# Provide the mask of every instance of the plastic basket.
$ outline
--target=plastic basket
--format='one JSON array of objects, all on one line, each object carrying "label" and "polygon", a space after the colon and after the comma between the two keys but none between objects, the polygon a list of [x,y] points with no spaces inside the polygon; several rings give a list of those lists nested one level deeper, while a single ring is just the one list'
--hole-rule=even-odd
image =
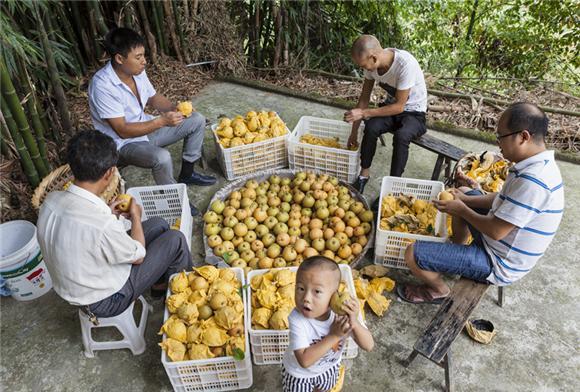
[{"label": "plastic basket", "polygon": [[144,187],[134,187],[127,190],[127,194],[131,195],[143,208],[142,221],[154,217],[161,217],[165,219],[170,226],[174,225],[179,218],[180,220],[180,230],[184,235],[187,241],[189,247],[191,247],[191,242],[193,222],[187,192],[187,188],[185,184],[169,184]]},{"label": "plastic basket", "polygon": [[219,142],[219,138],[216,133],[217,124],[213,124],[211,128],[213,133],[216,151],[220,166],[227,180],[231,181],[242,176],[266,170],[288,168],[288,159],[287,142],[290,132],[287,127],[287,134],[277,137],[268,139],[263,141],[225,149]]},{"label": "plastic basket", "polygon": [[[214,391],[228,391],[248,388],[253,384],[252,366],[249,353],[250,347],[247,328],[245,328],[244,334],[246,343],[245,348],[245,358],[242,360],[236,360],[232,357],[222,357],[209,359],[172,362],[163,350],[161,354],[161,361],[173,386],[174,391],[201,391],[205,392]],[[243,270],[239,268],[232,268],[243,287],[245,283]],[[247,309],[246,305],[247,299],[245,290],[242,290],[244,309]],[[164,322],[168,319],[169,315],[167,308],[165,308],[164,317]],[[170,296],[169,289],[167,296]],[[247,312],[243,317],[247,317]]]},{"label": "plastic basket", "polygon": [[[374,263],[397,268],[407,269],[404,257],[406,247],[411,243],[417,240],[436,242],[447,242],[446,214],[438,212],[435,221],[435,231],[439,236],[433,236],[413,234],[384,230],[380,229],[380,225],[381,215],[380,214],[381,206],[377,215]],[[423,200],[430,200],[437,199],[439,192],[444,191],[444,183],[436,181],[413,179],[385,176],[382,180],[380,196],[380,201],[382,202],[383,197],[389,194],[397,195],[401,193],[408,195],[412,195]]]},{"label": "plastic basket", "polygon": [[341,146],[346,146],[353,126],[343,121],[303,116],[296,125],[288,141],[288,154],[290,169],[297,170],[314,171],[334,176],[348,183],[353,183],[358,177],[360,170],[360,147],[364,125],[360,126],[358,134],[359,147],[354,151],[309,144],[300,142],[300,137],[306,134],[311,134],[318,137],[331,138],[337,138]]},{"label": "plastic basket", "polygon": [[[252,277],[267,273],[270,269],[253,270],[248,273],[247,280],[248,284],[246,289],[247,305],[246,330],[249,331],[253,362],[257,365],[265,365],[278,364],[282,363],[283,356],[289,344],[289,330],[258,330],[252,329],[252,324],[251,320],[252,312],[251,295],[252,291],[250,284]],[[351,295],[355,298],[356,294],[351,268],[347,265],[343,264],[339,264],[342,277],[346,284]],[[343,354],[343,359],[350,359],[355,358],[358,354],[358,346],[350,336],[346,342]],[[292,271],[297,271],[298,267],[289,267],[285,268],[275,268],[270,270],[275,270],[288,269]],[[359,321],[363,323],[362,317],[359,313]]]}]

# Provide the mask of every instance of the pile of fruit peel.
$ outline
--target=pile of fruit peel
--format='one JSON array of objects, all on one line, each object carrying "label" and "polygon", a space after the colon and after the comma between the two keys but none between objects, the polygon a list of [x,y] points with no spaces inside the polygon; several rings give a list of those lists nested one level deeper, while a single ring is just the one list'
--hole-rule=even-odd
[{"label": "pile of fruit peel", "polygon": [[170,359],[175,362],[179,361],[208,359],[217,357],[232,356],[236,359],[243,359],[245,350],[244,315],[244,307],[241,291],[241,283],[232,269],[218,269],[213,266],[209,265],[197,268],[193,268],[193,272],[181,272],[170,281],[169,289],[171,294],[166,300],[166,306],[170,316],[160,329],[159,334],[165,336],[160,345]]},{"label": "pile of fruit peel", "polygon": [[341,145],[338,137],[323,137],[315,136],[311,134],[305,134],[300,137],[299,142],[313,145],[317,145],[325,147],[340,149],[356,150],[359,146],[352,146],[351,148],[347,148]]},{"label": "pile of fruit peel", "polygon": [[[365,318],[364,309],[366,303],[369,307],[377,316],[383,316],[392,301],[383,296],[383,291],[391,292],[395,286],[395,281],[385,276],[388,271],[386,267],[375,265],[370,265],[363,268],[359,271],[353,269],[353,277],[356,294],[363,312],[363,319]],[[370,281],[363,277],[365,276],[370,277]]]},{"label": "pile of fruit peel", "polygon": [[238,147],[286,135],[288,131],[286,124],[280,118],[276,113],[272,111],[268,112],[264,111],[259,112],[253,111],[248,111],[245,117],[238,115],[232,118],[222,117],[215,131],[220,144],[224,148],[229,148]]},{"label": "pile of fruit peel", "polygon": [[458,163],[457,170],[473,180],[475,180],[484,192],[499,192],[503,186],[509,170],[511,163],[505,159],[499,154],[487,151],[480,154],[470,153],[463,157]]},{"label": "pile of fruit peel", "polygon": [[433,203],[422,199],[419,199],[412,195],[408,195],[400,194],[396,196],[389,194],[383,197],[381,204],[380,229],[406,233],[436,236],[435,227],[435,220],[438,212]]}]

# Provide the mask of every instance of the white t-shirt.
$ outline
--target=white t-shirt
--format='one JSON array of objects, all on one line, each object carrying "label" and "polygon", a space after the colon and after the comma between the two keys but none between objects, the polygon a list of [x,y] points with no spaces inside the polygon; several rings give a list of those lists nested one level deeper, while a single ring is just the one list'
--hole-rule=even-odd
[{"label": "white t-shirt", "polygon": [[295,309],[289,315],[290,344],[283,357],[283,363],[284,367],[289,374],[298,378],[308,378],[318,376],[339,363],[341,359],[347,336],[343,337],[338,346],[330,350],[314,364],[307,368],[301,367],[296,358],[294,352],[296,350],[306,348],[316,343],[329,334],[330,328],[336,316],[334,312],[330,311],[330,315],[327,320],[323,321],[305,317]]},{"label": "white t-shirt", "polygon": [[53,286],[58,295],[73,305],[88,305],[107,298],[121,289],[129,277],[133,262],[145,256],[146,251],[142,244],[130,237],[126,232],[123,223],[117,219],[105,202],[92,193],[80,187],[71,184],[67,191],[49,193],[40,209],[37,225],[37,236],[42,253],[53,282]]},{"label": "white t-shirt", "polygon": [[364,75],[365,79],[377,81],[387,92],[391,96],[387,99],[387,103],[394,102],[394,95],[396,90],[410,90],[408,99],[404,107],[404,111],[426,112],[427,108],[427,91],[423,73],[417,60],[408,51],[392,48],[385,49],[385,51],[389,50],[394,52],[394,58],[390,68],[385,74],[379,75],[377,71],[370,72],[365,70]]}]

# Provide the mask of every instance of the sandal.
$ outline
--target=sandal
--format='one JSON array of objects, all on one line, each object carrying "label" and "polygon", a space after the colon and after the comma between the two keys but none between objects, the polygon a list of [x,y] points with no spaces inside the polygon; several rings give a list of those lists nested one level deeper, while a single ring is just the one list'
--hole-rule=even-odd
[{"label": "sandal", "polygon": [[[428,290],[424,286],[402,285],[397,285],[396,292],[399,298],[405,302],[416,304],[440,304],[446,299],[448,295],[441,297],[434,298]],[[412,291],[408,295],[407,288],[410,288]]]}]

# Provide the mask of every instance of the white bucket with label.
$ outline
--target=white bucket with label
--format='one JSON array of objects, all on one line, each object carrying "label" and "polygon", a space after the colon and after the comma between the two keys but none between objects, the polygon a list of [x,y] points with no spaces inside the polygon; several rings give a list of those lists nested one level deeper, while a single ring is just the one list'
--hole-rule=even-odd
[{"label": "white bucket with label", "polygon": [[14,299],[21,301],[28,301],[42,296],[52,288],[52,282],[42,256],[36,236],[36,226],[28,221],[17,220],[1,224],[0,229],[0,273],[4,279]]}]

